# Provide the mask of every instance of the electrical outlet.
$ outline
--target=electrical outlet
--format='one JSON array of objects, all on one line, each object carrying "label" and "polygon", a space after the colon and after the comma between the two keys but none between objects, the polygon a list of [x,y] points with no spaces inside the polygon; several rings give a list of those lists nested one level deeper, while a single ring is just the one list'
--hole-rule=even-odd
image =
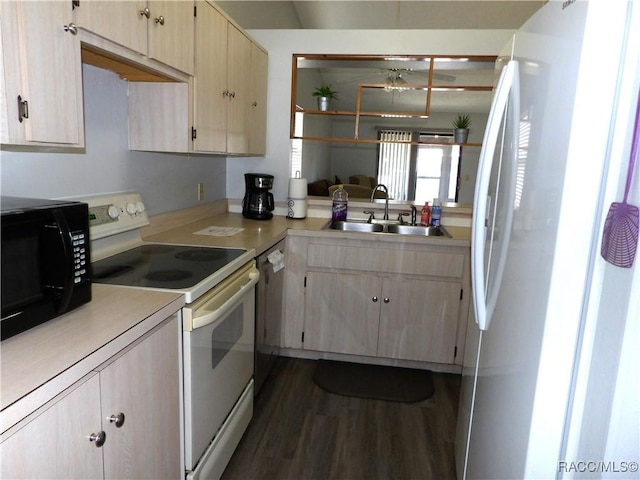
[{"label": "electrical outlet", "polygon": [[198,201],[202,201],[204,197],[204,184],[202,183],[198,183],[197,186],[197,197]]}]

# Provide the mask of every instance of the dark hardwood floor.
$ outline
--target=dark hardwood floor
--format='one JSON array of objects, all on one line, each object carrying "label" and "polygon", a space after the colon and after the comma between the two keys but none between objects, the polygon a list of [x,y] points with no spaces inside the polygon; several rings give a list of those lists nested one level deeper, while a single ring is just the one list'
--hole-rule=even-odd
[{"label": "dark hardwood floor", "polygon": [[223,475],[223,480],[268,479],[286,480],[319,479],[391,479],[395,480],[414,479],[455,479],[454,444],[460,381],[459,375],[433,373],[435,395],[428,400],[411,404],[345,397],[327,393],[311,381],[316,361],[281,357],[256,400],[253,419]]}]

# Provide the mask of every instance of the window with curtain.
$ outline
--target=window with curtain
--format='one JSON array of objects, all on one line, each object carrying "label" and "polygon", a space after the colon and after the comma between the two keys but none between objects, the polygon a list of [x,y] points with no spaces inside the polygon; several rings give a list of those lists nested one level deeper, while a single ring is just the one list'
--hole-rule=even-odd
[{"label": "window with curtain", "polygon": [[[458,184],[459,164],[461,149],[459,145],[443,145],[452,134],[446,133],[415,133],[410,131],[388,130],[380,130],[379,135],[380,142],[378,153],[378,181],[388,187],[390,199],[399,200],[412,200],[417,204],[431,203],[435,197],[443,201],[456,201]],[[433,145],[426,144],[412,145],[408,143],[384,143],[385,141],[404,142],[410,142],[414,138],[423,142],[433,141]]]}]

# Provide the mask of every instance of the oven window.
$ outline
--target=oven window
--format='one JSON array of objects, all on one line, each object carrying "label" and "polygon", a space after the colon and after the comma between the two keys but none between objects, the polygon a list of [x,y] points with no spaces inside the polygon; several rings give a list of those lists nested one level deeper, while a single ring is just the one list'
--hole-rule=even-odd
[{"label": "oven window", "polygon": [[243,304],[240,304],[231,312],[224,319],[213,331],[211,335],[212,355],[212,370],[220,363],[242,336],[243,332]]}]

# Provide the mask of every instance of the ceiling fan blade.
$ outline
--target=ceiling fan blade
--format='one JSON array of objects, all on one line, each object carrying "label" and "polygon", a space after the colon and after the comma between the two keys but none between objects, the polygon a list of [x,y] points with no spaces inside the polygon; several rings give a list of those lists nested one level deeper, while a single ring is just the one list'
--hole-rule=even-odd
[{"label": "ceiling fan blade", "polygon": [[456,80],[456,76],[434,72],[433,77],[435,79],[442,81],[449,82],[453,82]]},{"label": "ceiling fan blade", "polygon": [[[424,79],[428,76],[430,69],[415,69],[409,68],[407,69],[390,69],[390,71],[404,75],[410,76],[411,75],[422,75]],[[456,76],[442,73],[434,72],[433,74],[433,78],[442,81],[449,82],[453,82],[456,80]]]}]

